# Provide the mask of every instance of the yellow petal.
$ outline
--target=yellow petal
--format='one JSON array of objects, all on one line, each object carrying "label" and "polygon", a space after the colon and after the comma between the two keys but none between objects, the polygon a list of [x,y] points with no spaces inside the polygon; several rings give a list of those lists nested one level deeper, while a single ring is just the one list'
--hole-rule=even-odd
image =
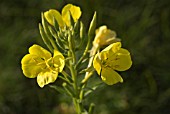
[{"label": "yellow petal", "polygon": [[118,42],[111,44],[112,48],[111,50],[114,54],[115,53],[121,49],[121,42]]},{"label": "yellow petal", "polygon": [[109,51],[109,53],[113,53],[111,54],[118,52],[116,51],[120,50],[121,46],[121,42],[115,42],[117,43],[113,43],[111,44],[103,50],[101,51]]},{"label": "yellow petal", "polygon": [[35,55],[40,58],[44,59],[48,59],[51,58],[51,53],[45,49],[38,45],[35,45],[35,44],[29,48],[29,53],[33,55]]},{"label": "yellow petal", "polygon": [[101,61],[100,54],[99,53],[95,55],[93,62],[93,66],[96,70],[99,75],[100,75],[101,69]]},{"label": "yellow petal", "polygon": [[132,64],[130,53],[128,50],[121,48],[121,43],[119,42],[115,42],[117,43],[114,43],[110,45],[103,50],[102,50],[101,54],[104,53],[108,52],[107,53],[106,57],[107,59],[106,65],[107,64],[109,66],[111,66],[114,70],[123,71],[124,71],[130,68]]},{"label": "yellow petal", "polygon": [[71,25],[70,20],[70,18],[69,13],[70,13],[75,23],[80,17],[81,16],[81,12],[80,7],[75,6],[71,4],[68,4],[65,6],[64,7],[62,10],[62,17],[67,26],[70,26]]},{"label": "yellow petal", "polygon": [[100,27],[98,27],[100,28],[96,30],[96,34],[95,38],[93,42],[93,45],[99,45],[101,47],[105,45],[110,45],[108,44],[114,43],[118,41],[120,41],[120,39],[116,38],[116,34],[115,31],[113,31],[109,29],[106,28],[108,27],[104,25]]},{"label": "yellow petal", "polygon": [[117,52],[115,56],[112,56],[116,58],[110,59],[109,64],[110,62],[111,66],[114,70],[123,71],[124,71],[130,68],[132,64],[132,62],[130,54],[128,50],[122,48],[118,51]]},{"label": "yellow petal", "polygon": [[55,50],[54,49],[54,54],[53,59],[54,63],[54,67],[59,68],[59,72],[61,72],[63,69],[65,65],[65,58],[64,57],[59,51]]},{"label": "yellow petal", "polygon": [[71,14],[75,22],[80,18],[81,14],[81,12],[80,7],[79,7],[72,5],[72,7],[70,9]]},{"label": "yellow petal", "polygon": [[24,56],[21,61],[22,67],[23,72],[26,77],[31,78],[35,78],[42,70],[42,69],[46,67],[44,60],[43,60],[37,56],[36,55],[28,54]]},{"label": "yellow petal", "polygon": [[37,81],[38,85],[42,88],[46,85],[50,83],[52,83],[56,80],[58,76],[58,72],[57,71],[53,71],[47,70],[43,72],[40,72],[37,77]]},{"label": "yellow petal", "polygon": [[106,68],[102,68],[101,75],[102,80],[103,80],[106,84],[111,85],[115,84],[119,82],[123,82],[123,80],[121,76],[116,72],[112,69],[108,67],[104,67]]},{"label": "yellow petal", "polygon": [[60,27],[64,27],[64,22],[63,22],[61,14],[56,10],[54,9],[50,9],[50,10],[45,12],[44,15],[46,20],[52,25],[54,25],[54,23],[53,19],[56,19]]}]

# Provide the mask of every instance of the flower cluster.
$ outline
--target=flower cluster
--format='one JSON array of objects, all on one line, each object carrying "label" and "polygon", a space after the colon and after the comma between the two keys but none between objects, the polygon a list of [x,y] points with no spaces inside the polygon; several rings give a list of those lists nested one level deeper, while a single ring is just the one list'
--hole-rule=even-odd
[{"label": "flower cluster", "polygon": [[[88,86],[86,90],[87,82],[94,73],[95,69],[96,70],[102,81],[109,85],[115,84],[119,82],[123,82],[122,77],[115,71],[124,71],[130,68],[132,64],[131,56],[129,51],[121,47],[121,40],[116,37],[116,32],[109,29],[105,25],[100,27],[96,30],[96,11],[94,14],[89,26],[87,34],[85,31],[86,29],[83,23],[80,19],[82,13],[80,7],[70,4],[65,5],[61,12],[54,9],[42,13],[42,21],[39,25],[39,28],[42,39],[47,47],[48,47],[49,51],[36,44],[32,45],[29,49],[29,53],[24,56],[21,61],[22,70],[24,75],[29,78],[37,78],[38,85],[42,88],[47,85],[56,81],[57,77],[63,81],[61,86],[52,85],[48,86],[51,87],[62,93],[65,93],[72,98],[77,114],[87,113],[92,114],[94,106],[92,102],[89,107],[88,111],[83,107],[84,97],[94,91],[89,91]],[[89,50],[92,43],[92,47],[89,55]],[[93,86],[95,87],[90,87],[91,89],[99,87]],[[84,79],[82,81],[82,75],[84,75]],[[89,61],[87,66],[87,60]],[[81,78],[82,82],[79,82]],[[58,74],[61,73],[61,75]]]},{"label": "flower cluster", "polygon": [[[82,40],[80,41],[84,41],[83,38],[83,24],[79,20],[82,13],[80,7],[71,4],[67,4],[67,5],[63,7],[61,13],[55,9],[51,9],[43,13],[42,14],[42,26],[40,23],[40,32],[43,40],[45,44],[46,44],[50,51],[54,53],[53,58],[50,52],[38,45],[34,45],[29,48],[29,54],[24,56],[21,62],[24,75],[29,78],[33,78],[37,77],[38,86],[43,87],[48,84],[54,82],[57,78],[59,73],[62,72],[65,66],[66,58],[69,57],[71,58],[68,63],[70,65],[75,65],[75,69],[80,65],[85,58],[87,54],[91,41],[93,34],[95,30],[96,14],[93,18],[87,35],[88,39],[86,48],[81,58],[76,63],[75,54],[75,50],[80,47],[75,46],[78,38]],[[123,80],[119,74],[115,71],[124,71],[130,68],[132,64],[130,53],[128,50],[121,48],[121,43],[119,38],[116,38],[116,32],[109,29],[105,25],[96,29],[96,34],[93,42],[93,46],[91,50],[90,56],[92,56],[89,61],[88,69],[93,66],[101,78],[106,84],[110,85],[114,84],[118,82],[123,82]],[[86,72],[84,81],[81,82],[85,83],[94,72]],[[104,49],[100,53],[100,48],[105,46],[109,46]],[[64,57],[61,51],[68,54]]]}]

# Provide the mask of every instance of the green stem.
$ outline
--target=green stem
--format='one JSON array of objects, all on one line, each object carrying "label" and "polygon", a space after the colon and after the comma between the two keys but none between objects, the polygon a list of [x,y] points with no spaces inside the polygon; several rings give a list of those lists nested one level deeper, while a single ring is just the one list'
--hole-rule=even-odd
[{"label": "green stem", "polygon": [[92,20],[90,24],[89,30],[88,33],[88,41],[84,52],[82,56],[77,63],[76,65],[76,59],[75,52],[74,43],[72,38],[74,37],[74,35],[72,36],[71,33],[69,34],[68,39],[69,46],[68,57],[69,57],[73,58],[69,60],[69,67],[73,82],[73,86],[75,94],[75,97],[73,97],[73,100],[77,114],[81,114],[83,110],[82,102],[84,97],[84,88],[86,85],[85,83],[84,86],[80,87],[81,86],[78,86],[77,78],[77,74],[79,66],[82,62],[86,56],[88,52],[89,48],[91,44],[91,41],[93,37],[95,31],[96,25],[96,12],[95,12]]},{"label": "green stem", "polygon": [[93,114],[95,105],[94,103],[91,103],[88,111],[88,114]]},{"label": "green stem", "polygon": [[82,108],[81,104],[78,99],[74,98],[73,97],[73,101],[77,114],[82,114]]},{"label": "green stem", "polygon": [[82,107],[81,102],[79,97],[79,93],[77,81],[77,77],[76,68],[75,70],[72,64],[70,64],[70,70],[72,77],[73,82],[73,86],[75,94],[75,98],[73,98],[73,100],[77,114],[81,114],[82,110]]},{"label": "green stem", "polygon": [[77,71],[74,66],[75,66],[75,54],[73,50],[69,50],[71,51],[68,51],[68,56],[72,58],[72,59],[69,60],[69,67],[73,82],[73,86],[75,95],[75,97],[72,97],[76,112],[78,113],[76,114],[81,114],[82,110],[82,106],[80,101],[79,94],[78,86],[77,79]]}]

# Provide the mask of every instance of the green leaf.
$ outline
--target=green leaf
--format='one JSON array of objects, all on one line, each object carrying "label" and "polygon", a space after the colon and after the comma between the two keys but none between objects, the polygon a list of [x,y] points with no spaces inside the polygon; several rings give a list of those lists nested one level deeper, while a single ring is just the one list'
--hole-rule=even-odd
[{"label": "green leaf", "polygon": [[100,83],[96,85],[91,88],[89,87],[84,88],[87,89],[87,90],[84,95],[86,97],[93,92],[99,87],[101,87],[103,83]]},{"label": "green leaf", "polygon": [[66,93],[66,91],[61,87],[54,85],[49,85],[50,88],[54,89],[59,92],[62,93]]},{"label": "green leaf", "polygon": [[94,69],[92,65],[91,67],[89,67],[80,71],[79,73],[82,74],[80,73],[90,72],[94,71]]}]

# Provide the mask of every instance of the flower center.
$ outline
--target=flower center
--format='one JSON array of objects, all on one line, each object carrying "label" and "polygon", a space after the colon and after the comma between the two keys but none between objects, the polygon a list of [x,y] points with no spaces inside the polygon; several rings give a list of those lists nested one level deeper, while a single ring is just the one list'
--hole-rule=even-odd
[{"label": "flower center", "polygon": [[104,68],[109,67],[110,67],[107,60],[109,59],[107,58],[108,59],[104,60],[101,61],[102,67],[106,67]]},{"label": "flower center", "polygon": [[45,61],[47,68],[51,69],[54,68],[54,64],[52,56],[50,59],[46,60]]}]

